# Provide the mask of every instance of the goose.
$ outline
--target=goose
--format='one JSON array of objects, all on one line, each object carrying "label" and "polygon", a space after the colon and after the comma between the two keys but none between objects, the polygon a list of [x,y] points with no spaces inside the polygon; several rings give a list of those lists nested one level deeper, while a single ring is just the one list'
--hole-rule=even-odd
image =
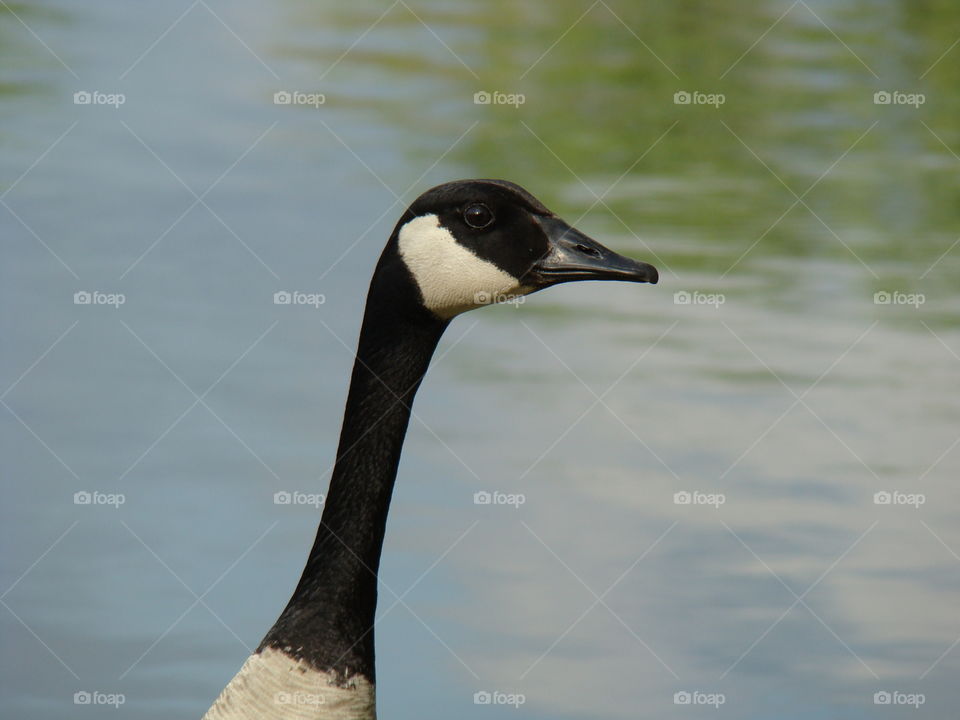
[{"label": "goose", "polygon": [[504,180],[472,179],[439,184],[418,197],[399,219],[377,263],[369,288],[343,419],[337,455],[316,537],[297,587],[279,618],[204,716],[204,720],[302,719],[321,720],[371,720],[375,718],[374,625],[379,567],[390,501],[413,400],[440,339],[452,318],[466,311],[570,281],[605,280],[657,283],[658,273],[654,266],[621,256],[570,226],[519,185]]}]

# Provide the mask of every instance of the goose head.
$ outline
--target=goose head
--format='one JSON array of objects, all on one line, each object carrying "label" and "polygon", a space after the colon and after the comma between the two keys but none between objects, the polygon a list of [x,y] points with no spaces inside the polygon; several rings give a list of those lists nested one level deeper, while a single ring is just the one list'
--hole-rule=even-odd
[{"label": "goose head", "polygon": [[588,280],[612,280],[657,283],[658,271],[651,265],[619,255],[567,224],[522,187],[505,180],[458,180],[437,186],[418,197],[399,220],[377,271],[395,271],[398,260],[407,279],[415,288],[419,303],[439,319],[448,320],[464,311],[527,294],[564,282]]}]

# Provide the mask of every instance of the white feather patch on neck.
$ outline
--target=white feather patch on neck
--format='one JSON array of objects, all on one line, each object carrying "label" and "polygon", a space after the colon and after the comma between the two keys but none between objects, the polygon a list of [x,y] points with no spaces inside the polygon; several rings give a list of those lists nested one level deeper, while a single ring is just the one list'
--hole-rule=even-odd
[{"label": "white feather patch on neck", "polygon": [[266,648],[262,652],[251,655],[204,716],[204,720],[376,720],[374,685],[361,676],[350,677],[346,687],[336,685],[332,674],[321,672],[275,648]]},{"label": "white feather patch on neck", "polygon": [[480,258],[456,241],[452,234],[440,224],[436,214],[429,214],[412,219],[401,227],[398,236],[399,253],[418,285],[425,306],[444,320],[479,306],[503,301],[511,296],[526,294],[531,288],[522,287],[518,279],[491,263]]}]

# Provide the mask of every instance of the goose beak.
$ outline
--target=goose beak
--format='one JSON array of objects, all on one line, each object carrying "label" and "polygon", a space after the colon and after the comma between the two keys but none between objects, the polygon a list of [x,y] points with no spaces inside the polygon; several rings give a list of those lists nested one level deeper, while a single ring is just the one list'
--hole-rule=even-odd
[{"label": "goose beak", "polygon": [[529,273],[541,288],[565,282],[588,280],[612,280],[655,284],[658,280],[658,271],[652,265],[634,260],[616,253],[572,227],[559,218],[551,216],[539,216],[537,220],[545,232],[549,245],[547,253],[533,265]]}]

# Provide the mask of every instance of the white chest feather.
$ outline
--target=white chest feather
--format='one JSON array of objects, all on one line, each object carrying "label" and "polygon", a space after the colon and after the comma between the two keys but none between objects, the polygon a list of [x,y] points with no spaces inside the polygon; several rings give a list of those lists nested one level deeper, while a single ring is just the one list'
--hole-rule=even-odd
[{"label": "white chest feather", "polygon": [[350,680],[349,687],[340,687],[332,683],[333,678],[329,674],[320,672],[276,649],[267,648],[262,653],[251,655],[204,716],[204,720],[376,720],[374,686],[360,675]]},{"label": "white chest feather", "polygon": [[425,306],[439,316],[448,319],[464,311],[502,300],[513,295],[525,294],[529,289],[521,287],[518,279],[491,263],[480,258],[456,241],[450,232],[440,224],[436,215],[431,214],[414,218],[401,228],[398,237],[400,255],[413,276],[420,290]]}]

